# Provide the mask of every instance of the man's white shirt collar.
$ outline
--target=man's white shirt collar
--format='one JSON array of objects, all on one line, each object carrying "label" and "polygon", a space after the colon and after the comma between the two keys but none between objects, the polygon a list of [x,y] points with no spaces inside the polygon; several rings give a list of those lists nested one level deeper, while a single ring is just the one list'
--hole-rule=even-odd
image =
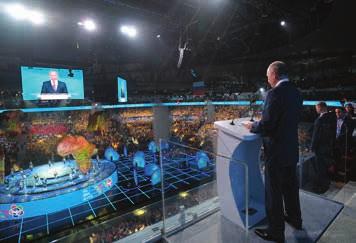
[{"label": "man's white shirt collar", "polygon": [[320,114],[319,118],[320,117],[327,113],[328,112],[324,112],[320,113]]},{"label": "man's white shirt collar", "polygon": [[280,85],[280,84],[284,82],[288,82],[290,80],[288,78],[284,78],[284,79],[279,80],[275,86],[276,87]]},{"label": "man's white shirt collar", "polygon": [[51,84],[57,86],[58,84],[58,80],[51,80]]}]

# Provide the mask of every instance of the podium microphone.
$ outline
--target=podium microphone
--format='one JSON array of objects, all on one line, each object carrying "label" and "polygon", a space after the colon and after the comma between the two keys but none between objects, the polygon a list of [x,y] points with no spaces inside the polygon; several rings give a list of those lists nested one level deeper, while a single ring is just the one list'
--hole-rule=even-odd
[{"label": "podium microphone", "polygon": [[254,122],[254,118],[255,112],[253,110],[251,116],[250,121],[253,122]]},{"label": "podium microphone", "polygon": [[249,107],[249,111],[248,112],[250,117],[250,121],[253,122],[254,122],[254,118],[255,112],[252,106],[257,100],[256,97],[253,97],[250,101]]}]

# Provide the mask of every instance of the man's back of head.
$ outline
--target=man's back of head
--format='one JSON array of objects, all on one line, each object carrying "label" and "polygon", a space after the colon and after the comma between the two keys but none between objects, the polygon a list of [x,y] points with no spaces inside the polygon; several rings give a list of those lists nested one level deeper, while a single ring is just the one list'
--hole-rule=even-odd
[{"label": "man's back of head", "polygon": [[288,77],[287,66],[284,62],[280,61],[273,61],[268,67],[266,75],[268,79],[268,83],[270,84],[272,88],[276,86],[279,81],[283,79],[287,79]]},{"label": "man's back of head", "polygon": [[317,103],[315,107],[316,107],[316,110],[318,114],[319,114],[327,112],[327,104],[323,101],[321,101]]},{"label": "man's back of head", "polygon": [[280,61],[275,61],[270,64],[270,69],[271,67],[279,78],[280,79],[288,78],[288,70],[287,66],[284,62]]}]

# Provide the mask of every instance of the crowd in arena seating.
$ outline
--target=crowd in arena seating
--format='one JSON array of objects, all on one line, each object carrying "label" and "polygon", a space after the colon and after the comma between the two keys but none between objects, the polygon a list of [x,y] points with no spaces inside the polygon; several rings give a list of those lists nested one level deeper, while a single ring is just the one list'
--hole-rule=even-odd
[{"label": "crowd in arena seating", "polygon": [[[56,154],[56,146],[63,136],[70,134],[82,135],[89,141],[97,146],[101,157],[106,147],[110,146],[115,147],[121,154],[125,145],[129,152],[140,150],[146,150],[148,142],[153,140],[153,111],[149,108],[141,108],[139,109],[124,109],[126,110],[115,109],[95,112],[91,110],[75,111],[29,113],[20,114],[21,118],[18,118],[15,122],[20,129],[11,137],[7,128],[2,128],[3,133],[0,135],[8,163],[17,168],[27,168],[30,161],[35,165],[45,163],[49,160],[62,160]],[[204,148],[208,149],[212,142],[212,138],[209,134],[209,130],[213,130],[212,121],[207,121],[206,107],[176,107],[171,109],[171,131],[172,139],[196,147]],[[229,119],[238,117],[245,109],[244,107],[238,107],[228,106],[216,108],[216,120]]]},{"label": "crowd in arena seating", "polygon": [[[110,145],[122,153],[125,145],[129,152],[133,152],[139,150],[146,150],[148,142],[153,140],[153,112],[151,108],[139,108],[135,109],[112,109],[95,111],[94,110],[30,113],[20,114],[21,118],[19,118],[15,126],[19,130],[13,135],[4,128],[0,128],[0,138],[5,151],[8,164],[17,168],[27,168],[31,160],[35,165],[45,163],[49,160],[62,160],[56,154],[56,146],[62,137],[69,134],[82,135],[90,142],[96,145],[99,151],[99,155],[102,156],[105,149]],[[171,134],[173,140],[195,147],[211,151],[214,133],[213,120],[227,120],[252,115],[248,112],[250,107],[238,106],[216,106],[213,119],[208,120],[207,107],[199,106],[184,106],[171,108]],[[313,109],[305,108],[303,120],[311,122],[315,119],[315,112]],[[257,106],[252,109],[258,110],[262,108]]]},{"label": "crowd in arena seating", "polygon": [[[147,149],[148,142],[153,140],[153,110],[149,108],[138,108],[136,109],[120,109],[49,112],[19,114],[19,120],[11,119],[20,124],[12,124],[13,130],[1,124],[0,131],[0,142],[6,158],[6,163],[15,171],[28,168],[30,160],[35,165],[45,163],[49,160],[61,160],[55,154],[57,144],[62,137],[69,134],[83,135],[89,141],[97,146],[101,157],[106,147],[112,146],[121,153],[125,145],[130,152]],[[172,139],[197,148],[211,151],[214,130],[212,121],[208,120],[207,108],[202,106],[170,107],[171,121],[171,131]],[[130,215],[121,217],[111,225],[92,232],[89,238],[89,242],[111,242],[128,236],[158,222],[162,219],[162,212],[158,209],[150,209],[144,217]],[[200,202],[212,197],[211,192],[200,191],[200,194],[191,193],[188,199],[176,200],[167,206],[166,214],[170,216],[178,213],[182,204],[187,208],[196,205]],[[240,117],[249,116],[249,107],[241,106],[216,106],[214,120],[228,120]],[[301,119],[309,124],[316,118],[314,107],[304,107]],[[309,125],[305,125],[298,136],[307,149],[310,140]],[[253,108],[258,111],[262,108],[257,106]],[[9,166],[6,173],[9,174]]]},{"label": "crowd in arena seating", "polygon": [[[147,227],[162,221],[163,212],[162,211],[161,203],[157,203],[144,208],[145,214],[140,216],[136,216],[131,213],[121,216],[102,225],[95,226],[89,237],[89,242],[94,243],[109,243],[121,239],[145,229]],[[165,203],[165,214],[166,218],[182,213],[182,208],[185,209],[191,208],[217,196],[216,187],[214,187],[214,183],[209,183],[209,184],[193,189],[182,196],[177,195],[167,199]]]}]

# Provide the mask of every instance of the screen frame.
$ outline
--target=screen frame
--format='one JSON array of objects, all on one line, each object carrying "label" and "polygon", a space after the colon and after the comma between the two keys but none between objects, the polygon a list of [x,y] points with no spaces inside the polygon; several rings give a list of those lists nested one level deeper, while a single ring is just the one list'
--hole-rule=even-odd
[{"label": "screen frame", "polygon": [[57,69],[77,70],[81,70],[82,72],[82,82],[83,88],[82,92],[83,94],[83,98],[73,99],[69,98],[64,100],[59,99],[55,99],[58,101],[62,101],[69,100],[67,101],[74,100],[84,100],[86,99],[85,84],[85,78],[86,70],[84,66],[72,66],[56,64],[49,64],[47,65],[42,63],[40,64],[36,64],[20,63],[17,69],[19,73],[22,98],[23,101],[39,101],[39,102],[43,101],[45,102],[49,100],[33,99],[24,99],[24,89],[22,73],[22,67],[35,68]]}]

